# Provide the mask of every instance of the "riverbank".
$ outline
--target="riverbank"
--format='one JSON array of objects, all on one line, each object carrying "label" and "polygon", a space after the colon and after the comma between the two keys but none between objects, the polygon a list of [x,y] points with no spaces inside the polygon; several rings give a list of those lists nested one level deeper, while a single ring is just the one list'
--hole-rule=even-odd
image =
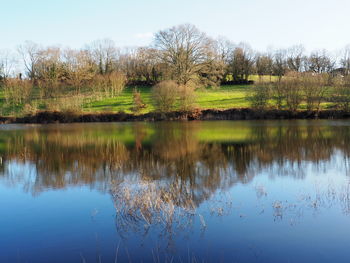
[{"label": "riverbank", "polygon": [[247,108],[231,108],[233,109],[221,110],[212,109],[202,110],[196,110],[185,112],[178,111],[166,113],[153,112],[139,115],[124,113],[84,113],[80,114],[73,112],[43,111],[39,112],[34,115],[30,115],[22,117],[0,117],[0,124],[21,123],[36,123],[40,124],[59,123],[66,123],[101,122],[122,122],[145,121],[153,122],[156,121],[190,121],[197,120],[201,121],[208,120],[269,120],[292,119],[343,119],[350,118],[350,112],[346,112],[338,110],[323,110],[318,112],[302,111],[293,112],[286,110],[258,110]]}]

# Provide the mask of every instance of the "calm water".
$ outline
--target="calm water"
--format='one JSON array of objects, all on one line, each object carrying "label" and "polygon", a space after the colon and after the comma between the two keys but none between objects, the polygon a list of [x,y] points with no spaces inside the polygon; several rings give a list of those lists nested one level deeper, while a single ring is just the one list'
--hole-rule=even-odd
[{"label": "calm water", "polygon": [[50,125],[0,125],[0,262],[350,262],[350,121],[260,121],[232,122],[217,122],[88,124]]}]

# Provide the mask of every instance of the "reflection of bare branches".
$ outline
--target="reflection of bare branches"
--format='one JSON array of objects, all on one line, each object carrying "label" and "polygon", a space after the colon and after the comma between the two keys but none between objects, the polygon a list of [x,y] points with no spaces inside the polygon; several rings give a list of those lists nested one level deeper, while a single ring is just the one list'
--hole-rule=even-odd
[{"label": "reflection of bare branches", "polygon": [[283,201],[279,200],[274,201],[272,205],[273,211],[273,215],[274,219],[279,221],[288,216],[294,223],[296,218],[301,218],[306,211],[312,211],[314,215],[318,214],[324,209],[330,209],[339,206],[342,210],[345,215],[350,215],[350,180],[345,185],[335,186],[331,181],[326,184],[315,184],[314,191],[308,193],[304,193],[299,196],[296,201],[291,200],[287,200]]},{"label": "reflection of bare branches", "polygon": [[116,223],[118,231],[124,238],[128,232],[136,232],[146,234],[152,228],[158,228],[162,234],[167,235],[170,241],[175,230],[186,229],[190,226],[196,211],[196,206],[193,200],[193,193],[189,185],[183,185],[178,180],[168,185],[164,185],[158,184],[154,181],[149,181],[141,180],[137,183],[123,182],[114,184],[111,189],[111,193],[116,207]]}]

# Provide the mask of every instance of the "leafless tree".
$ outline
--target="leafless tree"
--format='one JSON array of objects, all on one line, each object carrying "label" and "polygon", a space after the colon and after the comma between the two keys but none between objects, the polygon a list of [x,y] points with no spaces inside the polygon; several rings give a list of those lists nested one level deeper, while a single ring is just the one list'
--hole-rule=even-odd
[{"label": "leafless tree", "polygon": [[335,60],[331,58],[327,51],[324,50],[320,51],[313,51],[308,59],[308,70],[315,73],[326,73],[331,72],[334,68],[335,64]]},{"label": "leafless tree", "polygon": [[36,78],[36,69],[37,63],[40,57],[40,53],[41,47],[37,44],[33,42],[29,41],[27,41],[22,45],[18,46],[18,51],[21,57],[22,57],[23,63],[25,67],[27,76],[30,78],[28,79],[35,80]]},{"label": "leafless tree", "polygon": [[64,66],[65,76],[65,81],[68,85],[73,87],[78,95],[84,85],[88,86],[88,81],[92,80],[94,76],[94,70],[93,63],[91,60],[87,51],[83,50],[67,49],[63,51]]},{"label": "leafless tree", "polygon": [[274,56],[273,67],[273,71],[274,75],[278,76],[280,82],[280,79],[281,81],[283,75],[286,73],[287,69],[286,54],[286,50],[280,49],[282,50],[279,50],[275,51]]},{"label": "leafless tree", "polygon": [[59,90],[63,83],[64,75],[64,67],[61,55],[62,55],[60,47],[47,47],[47,48],[39,50],[36,55],[36,58],[34,66],[35,70],[35,80],[40,88],[41,93],[42,97],[48,98],[49,97],[54,97],[59,94]]},{"label": "leafless tree", "polygon": [[15,65],[17,62],[14,55],[11,51],[7,50],[0,50],[0,81],[3,80],[7,79],[10,76],[14,69]]},{"label": "leafless tree", "polygon": [[95,63],[97,70],[98,74],[107,74],[114,70],[113,69],[114,64],[118,58],[119,54],[119,52],[115,45],[114,41],[113,41],[109,39],[105,39],[101,40],[97,40],[93,42],[89,45],[87,47],[88,52],[90,53],[91,57]]},{"label": "leafless tree", "polygon": [[302,71],[303,67],[303,63],[305,59],[304,50],[305,50],[303,46],[301,45],[296,45],[286,50],[286,58],[288,67],[291,71],[300,72]]},{"label": "leafless tree", "polygon": [[160,52],[160,58],[164,63],[168,65],[173,79],[179,84],[185,86],[191,82],[196,82],[200,78],[201,74],[212,60],[213,50],[213,43],[206,35],[206,34],[198,30],[195,26],[186,24],[159,31],[157,34],[156,32],[154,45]]},{"label": "leafless tree", "polygon": [[298,74],[298,79],[300,82],[306,105],[308,111],[316,110],[318,112],[320,109],[321,103],[325,98],[326,93],[329,89],[328,85],[328,75],[327,73],[319,74],[315,74],[306,72]]},{"label": "leafless tree", "polygon": [[340,63],[344,70],[344,74],[347,75],[349,75],[350,73],[350,45],[349,43],[342,51],[342,55],[340,61]]},{"label": "leafless tree", "polygon": [[257,54],[255,59],[255,63],[256,71],[258,75],[260,78],[260,80],[263,75],[270,75],[270,77],[273,73],[273,58],[268,54]]},{"label": "leafless tree", "polygon": [[231,57],[229,64],[229,70],[232,75],[234,81],[248,81],[249,76],[253,73],[254,59],[255,58],[254,53],[250,46],[246,44],[242,43],[240,43],[234,50]]}]

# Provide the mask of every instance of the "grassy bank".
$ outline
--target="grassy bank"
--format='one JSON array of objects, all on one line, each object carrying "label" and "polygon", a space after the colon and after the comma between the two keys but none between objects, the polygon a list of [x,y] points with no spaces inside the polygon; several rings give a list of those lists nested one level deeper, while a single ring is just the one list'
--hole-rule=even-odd
[{"label": "grassy bank", "polygon": [[[99,98],[91,97],[87,92],[78,98],[69,97],[58,99],[48,99],[44,100],[36,99],[32,100],[32,102],[38,110],[55,110],[46,106],[56,104],[58,100],[73,104],[82,104],[82,113],[119,112],[132,113],[133,101],[133,90],[136,88],[131,86],[125,88],[123,92],[118,96],[114,98]],[[223,86],[219,88],[212,89],[214,88],[201,89],[196,91],[196,102],[194,106],[197,108],[206,109],[224,109],[249,107],[249,103],[246,97],[247,91],[248,93],[252,86],[238,85],[233,85],[231,86]],[[1,116],[18,116],[25,115],[26,111],[23,111],[25,105],[18,105],[14,106],[8,105],[5,102],[4,94],[0,92],[0,100]],[[140,114],[145,114],[156,110],[152,100],[151,87],[135,87],[140,91],[143,102],[147,106],[138,113]],[[72,100],[80,100],[76,102]]]},{"label": "grassy bank", "polygon": [[166,113],[156,112],[135,115],[122,112],[118,113],[80,113],[68,111],[67,112],[49,111],[41,111],[34,114],[21,117],[0,117],[0,123],[6,124],[13,123],[37,123],[41,124],[56,123],[77,123],[100,122],[125,122],[146,121],[150,122],[163,121],[192,121],[196,120],[200,121],[229,120],[271,120],[294,119],[346,119],[350,118],[350,111],[332,110],[326,110],[314,111],[300,110],[296,111],[271,109],[269,110],[262,110],[247,108],[231,108],[233,109],[221,110],[213,109],[203,110],[181,111],[175,111]]},{"label": "grassy bank", "polygon": [[[212,108],[217,109],[227,109],[236,107],[238,108],[245,107],[249,107],[249,103],[246,98],[246,94],[251,88],[251,86],[240,86],[237,85],[233,86],[224,86],[215,89],[209,88],[196,91],[196,103],[195,107],[203,109],[208,109]],[[83,111],[86,112],[122,111],[128,113],[132,113],[133,101],[133,91],[134,87],[127,87],[120,96],[113,98],[109,98],[91,102],[83,105]],[[147,106],[139,113],[146,113],[154,111],[155,109],[151,96],[151,87],[136,87],[141,93],[142,100]]]},{"label": "grassy bank", "polygon": [[[133,97],[133,92],[136,88],[140,92],[142,101],[145,105],[136,115],[148,114],[155,111],[154,101],[152,98],[152,88],[148,86],[141,86],[135,87],[131,86],[127,86],[118,96],[111,98],[101,94],[97,94],[93,93],[89,90],[82,91],[79,96],[75,96],[68,92],[64,95],[60,94],[57,98],[47,99],[40,99],[39,92],[34,88],[32,92],[32,98],[30,103],[15,105],[7,105],[3,92],[0,91],[0,116],[10,116],[19,117],[34,113],[38,111],[73,111],[82,114],[88,113],[95,114],[101,113],[120,112],[131,114],[134,106]],[[255,85],[226,85],[216,88],[203,88],[195,91],[195,95],[196,99],[193,108],[203,110],[209,109],[216,110],[221,110],[245,108],[249,108],[251,104],[247,96],[253,89]],[[332,88],[329,88],[325,99],[321,104],[321,110],[333,109],[334,104],[328,100],[332,95]],[[299,110],[306,110],[306,103],[303,102],[298,106]],[[252,80],[257,81],[258,76],[251,76]],[[270,77],[265,76],[265,81],[270,81]],[[274,102],[270,101],[270,106],[274,108]],[[272,77],[272,82],[276,81],[276,77]]]}]

